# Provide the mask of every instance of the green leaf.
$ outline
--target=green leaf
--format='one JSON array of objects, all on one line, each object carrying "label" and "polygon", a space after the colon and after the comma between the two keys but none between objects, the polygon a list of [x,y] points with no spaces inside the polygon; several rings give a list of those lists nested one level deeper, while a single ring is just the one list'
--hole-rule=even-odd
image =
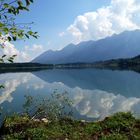
[{"label": "green leaf", "polygon": [[0,28],[4,26],[6,25],[0,22]]},{"label": "green leaf", "polygon": [[33,37],[37,39],[39,37],[37,35],[33,35]]},{"label": "green leaf", "polygon": [[17,39],[17,38],[18,37],[14,36],[12,37],[15,42]]},{"label": "green leaf", "polygon": [[29,35],[25,34],[26,38],[30,39],[29,38]]},{"label": "green leaf", "polygon": [[18,5],[22,7],[23,3],[20,1],[18,1]]},{"label": "green leaf", "polygon": [[8,16],[4,15],[5,19],[7,19],[7,17]]},{"label": "green leaf", "polygon": [[16,57],[18,55],[14,55],[11,57]]},{"label": "green leaf", "polygon": [[30,35],[32,35],[34,33],[31,31],[26,32]]},{"label": "green leaf", "polygon": [[3,4],[4,8],[8,8],[9,6],[9,4],[5,3]]},{"label": "green leaf", "polygon": [[7,37],[9,42],[10,41],[12,40],[10,36]]},{"label": "green leaf", "polygon": [[33,0],[31,0],[29,1],[33,3]]},{"label": "green leaf", "polygon": [[3,31],[6,35],[9,31],[10,30],[6,27],[5,28],[4,26]]},{"label": "green leaf", "polygon": [[10,9],[8,9],[8,13],[12,13],[12,10]]},{"label": "green leaf", "polygon": [[0,57],[0,62],[4,63],[3,62],[5,61],[1,58]]},{"label": "green leaf", "polygon": [[26,7],[23,7],[23,10],[29,11],[30,10]]},{"label": "green leaf", "polygon": [[3,88],[5,88],[4,85],[0,85],[0,89]]},{"label": "green leaf", "polygon": [[13,63],[13,60],[12,59],[8,59],[9,62]]},{"label": "green leaf", "polygon": [[3,55],[2,58],[6,57],[6,55]]},{"label": "green leaf", "polygon": [[1,45],[1,48],[4,48],[4,45]]},{"label": "green leaf", "polygon": [[26,5],[29,6],[30,5],[30,1],[28,0],[26,0]]}]

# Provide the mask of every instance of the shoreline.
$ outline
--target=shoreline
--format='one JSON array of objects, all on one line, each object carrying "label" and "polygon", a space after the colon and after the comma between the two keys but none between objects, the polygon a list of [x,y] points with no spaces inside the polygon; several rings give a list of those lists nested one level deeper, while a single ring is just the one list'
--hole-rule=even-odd
[{"label": "shoreline", "polygon": [[102,121],[90,122],[79,120],[75,120],[68,118],[60,118],[59,120],[55,121],[51,120],[51,122],[44,118],[44,120],[31,120],[27,115],[23,116],[16,115],[12,116],[6,118],[0,130],[1,140],[8,139],[35,139],[50,140],[50,139],[54,140],[58,139],[59,140],[71,140],[69,139],[76,140],[101,140],[112,140],[110,139],[118,140],[139,139],[140,139],[140,119],[136,118],[130,113],[127,113],[121,112],[107,117],[103,120]]}]

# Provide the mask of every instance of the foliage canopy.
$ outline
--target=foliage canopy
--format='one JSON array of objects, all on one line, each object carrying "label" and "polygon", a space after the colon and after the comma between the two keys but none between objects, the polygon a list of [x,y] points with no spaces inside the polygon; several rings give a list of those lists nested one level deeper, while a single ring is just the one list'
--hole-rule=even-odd
[{"label": "foliage canopy", "polygon": [[[33,32],[30,27],[31,24],[33,24],[33,22],[31,23],[17,23],[15,19],[17,18],[15,17],[23,11],[29,11],[29,7],[32,2],[33,4],[33,0],[0,0],[0,47],[4,48],[5,46],[6,48],[6,43],[7,41],[11,42],[12,41],[16,41],[20,39],[25,39],[25,38],[29,39],[31,37],[37,38],[38,37],[37,32]],[[7,58],[6,54],[3,54],[0,58],[0,62],[2,62],[3,63],[5,59],[9,61],[9,62],[13,62],[13,61],[16,56],[17,55],[13,55]]]}]

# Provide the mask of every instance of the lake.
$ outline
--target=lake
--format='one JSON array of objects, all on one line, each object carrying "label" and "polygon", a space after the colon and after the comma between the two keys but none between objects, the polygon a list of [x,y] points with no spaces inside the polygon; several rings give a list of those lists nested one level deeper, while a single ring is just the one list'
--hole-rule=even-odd
[{"label": "lake", "polygon": [[2,114],[0,117],[0,122],[4,118],[4,114],[8,114],[14,112],[21,112],[23,108],[23,105],[25,101],[25,95],[27,96],[29,95],[34,97],[49,96],[54,92],[62,93],[67,92],[69,97],[73,103],[72,108],[74,117],[78,119],[93,120],[98,120],[102,119],[107,116],[114,113],[124,111],[131,111],[136,116],[140,116],[140,74],[136,72],[132,71],[119,71],[92,69],[53,69],[51,70],[45,70],[23,73],[6,73],[0,74],[0,84],[4,84],[5,88],[0,90],[0,106],[2,109]]}]

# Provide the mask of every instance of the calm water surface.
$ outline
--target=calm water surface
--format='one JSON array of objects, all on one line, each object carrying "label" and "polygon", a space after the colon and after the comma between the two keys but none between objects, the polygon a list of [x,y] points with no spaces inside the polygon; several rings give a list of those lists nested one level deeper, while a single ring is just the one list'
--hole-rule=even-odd
[{"label": "calm water surface", "polygon": [[4,117],[3,114],[14,112],[19,112],[23,109],[23,105],[25,101],[24,95],[29,95],[37,97],[40,96],[48,96],[57,90],[57,92],[62,93],[66,91],[68,93],[69,97],[73,102],[73,106],[72,106],[74,113],[75,118],[80,119],[93,120],[102,119],[107,116],[116,112],[125,111],[129,111],[133,112],[136,116],[140,116],[140,74],[132,71],[114,71],[108,70],[86,69],[75,69],[61,70],[63,69],[58,70],[45,70],[29,73],[10,73],[0,74],[0,83],[4,84],[5,88],[0,91],[0,107],[2,107],[4,111],[0,117],[0,121]]}]

